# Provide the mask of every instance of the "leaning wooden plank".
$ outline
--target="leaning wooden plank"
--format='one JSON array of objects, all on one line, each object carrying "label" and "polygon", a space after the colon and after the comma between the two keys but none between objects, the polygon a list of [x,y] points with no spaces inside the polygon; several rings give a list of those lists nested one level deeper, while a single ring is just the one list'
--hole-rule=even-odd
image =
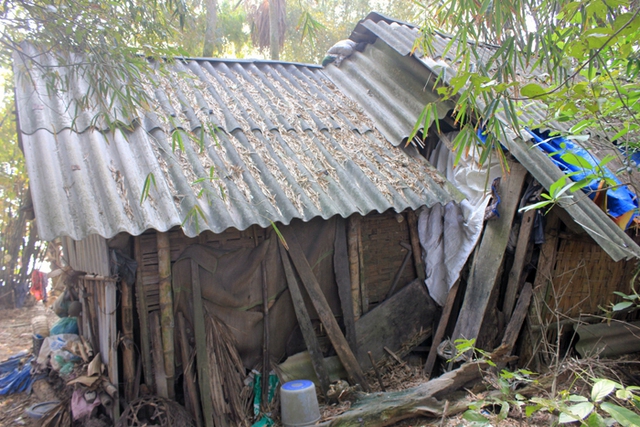
[{"label": "leaning wooden plank", "polygon": [[336,230],[334,244],[334,269],[342,311],[345,328],[346,338],[353,352],[357,352],[355,321],[353,309],[353,301],[351,291],[351,283],[348,258],[346,229],[344,219],[338,217],[336,221]]},{"label": "leaning wooden plank", "polygon": [[150,342],[149,335],[150,331],[148,319],[148,312],[146,298],[146,294],[143,283],[143,256],[141,246],[141,240],[140,236],[134,236],[134,249],[136,261],[138,264],[138,268],[136,272],[136,282],[135,287],[137,306],[137,313],[139,321],[140,330],[141,356],[145,383],[150,389],[154,389],[154,379],[152,374]]},{"label": "leaning wooden plank", "polygon": [[511,313],[516,302],[516,297],[520,290],[524,280],[523,275],[527,260],[527,255],[531,239],[531,234],[533,229],[536,212],[535,210],[531,210],[524,213],[521,223],[515,252],[513,265],[509,273],[508,281],[503,306],[503,312],[507,323],[511,317]]},{"label": "leaning wooden plank", "polygon": [[173,399],[175,394],[174,387],[175,368],[174,341],[174,331],[173,302],[171,279],[171,261],[169,237],[168,233],[157,232],[157,239],[158,261],[159,283],[159,294],[163,352],[167,385],[168,395],[169,399]]},{"label": "leaning wooden plank", "polygon": [[514,216],[520,200],[520,196],[527,171],[520,163],[510,162],[510,174],[501,184],[499,193],[502,201],[499,207],[500,217],[488,221],[479,247],[473,261],[464,299],[453,335],[454,340],[459,338],[472,339],[477,338],[483,322],[494,287],[496,283],[508,241]]},{"label": "leaning wooden plank", "polygon": [[203,305],[198,264],[192,260],[191,265],[192,284],[193,314],[196,349],[196,360],[198,371],[198,380],[200,388],[200,393],[203,412],[204,423],[206,427],[213,427],[213,411],[210,382],[209,356],[207,348],[206,335],[204,320],[204,309]]},{"label": "leaning wooden plank", "polygon": [[390,354],[384,351],[384,346],[402,357],[411,349],[411,345],[417,345],[429,337],[432,332],[432,321],[436,310],[435,305],[428,294],[426,287],[420,279],[416,279],[365,315],[356,322],[356,332],[358,340],[358,360],[361,366],[369,366],[368,354],[370,350],[375,360],[379,361],[390,358]]},{"label": "leaning wooden plank", "polygon": [[532,286],[530,283],[526,283],[521,292],[515,309],[510,321],[507,326],[502,342],[502,346],[507,348],[509,354],[512,351],[526,317],[533,293]]},{"label": "leaning wooden plank", "polygon": [[348,374],[349,380],[354,384],[360,384],[365,391],[369,391],[369,386],[360,366],[341,331],[318,282],[308,262],[293,230],[289,227],[283,227],[282,233],[289,247],[289,254],[304,285],[318,315],[337,354],[344,366]]},{"label": "leaning wooden plank", "polygon": [[320,349],[319,343],[299,287],[297,280],[286,251],[280,242],[279,247],[283,266],[285,273],[295,312],[306,346],[311,358],[312,365],[319,381],[320,387],[326,398],[330,383],[328,374],[324,364],[323,355]]},{"label": "leaning wooden plank", "polygon": [[424,367],[423,374],[428,378],[430,378],[435,364],[437,353],[437,348],[441,343],[444,336],[458,291],[459,287],[459,279],[449,291],[436,332],[433,337],[431,347]]}]

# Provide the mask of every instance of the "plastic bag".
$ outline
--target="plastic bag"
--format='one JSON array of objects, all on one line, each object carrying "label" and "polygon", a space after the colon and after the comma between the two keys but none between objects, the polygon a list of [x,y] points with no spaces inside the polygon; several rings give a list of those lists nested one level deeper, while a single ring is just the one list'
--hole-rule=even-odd
[{"label": "plastic bag", "polygon": [[50,335],[69,334],[78,334],[79,332],[78,325],[76,317],[65,317],[60,319],[52,326],[50,331]]},{"label": "plastic bag", "polygon": [[40,369],[44,369],[49,362],[54,370],[59,371],[65,364],[70,362],[73,363],[79,362],[81,359],[69,351],[65,350],[65,348],[71,348],[71,344],[74,342],[81,342],[80,337],[76,334],[60,334],[47,337],[44,340],[37,359],[37,364]]}]

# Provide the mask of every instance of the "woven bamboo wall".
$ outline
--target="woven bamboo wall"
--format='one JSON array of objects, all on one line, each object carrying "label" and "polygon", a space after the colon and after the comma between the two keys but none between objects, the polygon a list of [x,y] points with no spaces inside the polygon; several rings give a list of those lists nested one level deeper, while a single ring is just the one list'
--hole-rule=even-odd
[{"label": "woven bamboo wall", "polygon": [[632,267],[625,261],[615,262],[590,238],[565,234],[560,238],[553,275],[552,286],[549,290],[547,302],[553,309],[557,301],[558,311],[568,316],[575,317],[580,314],[603,314],[598,306],[607,306],[609,302],[620,300],[613,294],[614,290],[629,293],[629,282],[632,272]]},{"label": "woven bamboo wall", "polygon": [[[393,211],[383,214],[371,214],[363,218],[362,227],[362,237],[364,264],[364,282],[368,300],[370,305],[382,302],[390,288],[395,275],[399,269],[407,252],[399,243],[404,242],[410,245],[410,237],[405,214],[396,215]],[[410,259],[394,292],[396,292],[417,277],[413,260]],[[398,222],[398,218],[402,218],[402,222]]]}]

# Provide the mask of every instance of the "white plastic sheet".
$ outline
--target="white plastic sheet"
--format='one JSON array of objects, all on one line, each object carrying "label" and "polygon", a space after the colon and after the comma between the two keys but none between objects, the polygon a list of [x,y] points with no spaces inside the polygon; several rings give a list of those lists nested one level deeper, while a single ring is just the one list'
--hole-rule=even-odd
[{"label": "white plastic sheet", "polygon": [[419,237],[423,250],[426,273],[425,283],[433,299],[441,306],[445,303],[449,290],[458,278],[462,269],[478,240],[483,228],[484,213],[491,197],[491,182],[501,175],[501,168],[497,159],[488,166],[480,167],[474,154],[463,156],[454,169],[455,154],[448,150],[457,133],[450,133],[442,136],[429,161],[467,197],[460,204],[450,203],[445,206],[437,205],[421,211],[418,222]]}]

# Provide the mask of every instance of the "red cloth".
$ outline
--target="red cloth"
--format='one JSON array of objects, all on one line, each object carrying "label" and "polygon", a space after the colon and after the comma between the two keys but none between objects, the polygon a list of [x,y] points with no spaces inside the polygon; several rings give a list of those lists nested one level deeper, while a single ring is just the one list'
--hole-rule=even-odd
[{"label": "red cloth", "polygon": [[47,274],[35,269],[32,272],[30,293],[38,300],[46,301],[47,294],[46,289],[48,283],[48,279]]}]

